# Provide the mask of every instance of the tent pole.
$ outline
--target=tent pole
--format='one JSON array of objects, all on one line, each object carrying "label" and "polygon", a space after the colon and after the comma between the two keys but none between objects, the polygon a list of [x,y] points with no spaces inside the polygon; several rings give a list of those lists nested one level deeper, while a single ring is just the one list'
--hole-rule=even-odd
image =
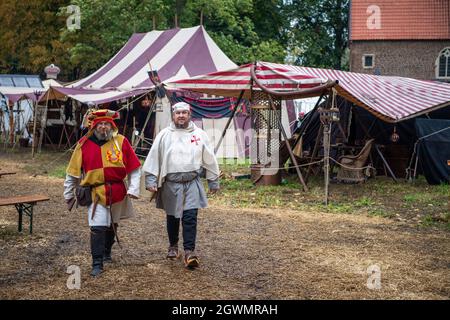
[{"label": "tent pole", "polygon": [[389,173],[395,182],[398,183],[398,181],[395,175],[392,171],[389,165],[384,157],[382,153],[379,149],[377,145],[375,145],[375,148],[377,152],[382,160],[386,167],[389,172]]},{"label": "tent pole", "polygon": [[36,146],[36,138],[37,120],[37,110],[38,102],[37,98],[35,104],[34,102],[33,119],[33,128],[32,153],[32,159],[34,159],[35,150]]},{"label": "tent pole", "polygon": [[239,96],[234,109],[230,117],[225,126],[221,136],[214,150],[215,155],[216,154],[220,146],[228,128],[236,112],[240,105],[244,92],[244,90],[242,90]]},{"label": "tent pole", "polygon": [[[66,138],[68,138],[68,135],[66,129],[66,124],[65,113],[64,115],[64,119],[60,119],[63,120],[63,125],[59,141],[58,146],[58,150],[60,149],[62,141],[64,134],[65,132],[66,134]],[[55,100],[57,107],[60,108],[60,106],[57,100]]]},{"label": "tent pole", "polygon": [[[290,155],[292,161],[296,169],[297,173],[297,174],[305,192],[308,192],[308,188],[303,179],[301,172],[294,154],[293,153],[292,149],[290,144],[286,133],[282,124],[281,117],[278,117],[278,121],[280,128],[282,134],[285,140],[286,144],[286,146]],[[277,111],[276,110],[271,94],[267,94],[267,95],[269,99],[269,103],[273,111]]]},{"label": "tent pole", "polygon": [[331,124],[326,124],[324,125],[323,136],[324,158],[324,168],[325,190],[325,205],[328,205],[329,185],[329,168],[330,170],[329,160],[330,144]]},{"label": "tent pole", "polygon": [[123,131],[123,135],[126,136],[126,132],[127,124],[129,113],[129,100],[127,97],[127,103],[126,107],[127,113],[125,120]]},{"label": "tent pole", "polygon": [[306,132],[310,125],[311,124],[311,120],[313,115],[316,111],[325,93],[322,93],[315,105],[310,114],[305,121],[306,122],[305,127],[302,128],[302,125],[299,132],[299,135],[294,143],[294,148],[298,142],[305,132]]},{"label": "tent pole", "polygon": [[46,125],[47,120],[47,116],[48,104],[49,98],[47,94],[47,96],[46,103],[43,117],[44,119],[43,124],[41,120],[41,124],[40,135],[39,139],[38,152],[41,153],[42,146],[44,133]]},{"label": "tent pole", "polygon": [[[322,123],[320,123],[320,125],[313,150],[313,151],[310,158],[310,161],[311,163],[316,156],[318,151],[320,140],[320,136],[321,138],[324,129]],[[308,165],[308,168],[305,179],[308,181],[312,164]]]},{"label": "tent pole", "polygon": [[413,181],[416,179],[417,175],[418,158],[418,151],[415,155],[416,159],[415,163],[414,172]]},{"label": "tent pole", "polygon": [[9,144],[11,144],[12,145],[14,141],[14,130],[15,132],[14,123],[14,119],[13,106],[15,105],[10,105],[9,107],[10,111],[9,118],[9,138]]},{"label": "tent pole", "polygon": [[[21,99],[16,102],[17,106],[17,108],[15,120],[15,125],[19,126],[18,127],[17,129],[19,132],[19,139],[22,134],[23,133],[19,131],[20,127],[20,103]],[[17,137],[16,130],[14,130],[14,142],[12,146],[12,150],[14,150],[17,143]]]},{"label": "tent pole", "polygon": [[138,138],[133,146],[133,149],[136,150],[138,144],[142,142],[144,140],[145,136],[145,129],[153,111],[155,106],[156,98],[156,93],[155,95],[152,102],[151,107],[146,118],[144,125],[141,129],[141,132]]}]

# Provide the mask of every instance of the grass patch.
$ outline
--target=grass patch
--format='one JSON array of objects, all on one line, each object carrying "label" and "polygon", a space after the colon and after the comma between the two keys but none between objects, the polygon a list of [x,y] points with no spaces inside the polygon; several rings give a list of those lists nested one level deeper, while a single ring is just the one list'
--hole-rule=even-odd
[{"label": "grass patch", "polygon": [[377,208],[370,210],[368,213],[369,216],[374,216],[386,218],[391,218],[395,215],[393,213],[385,211],[384,209],[380,208]]},{"label": "grass patch", "polygon": [[376,204],[374,200],[365,196],[359,199],[354,202],[354,205],[358,207],[370,207],[375,205]]},{"label": "grass patch", "polygon": [[67,165],[58,165],[53,168],[48,172],[48,176],[60,178],[65,178],[66,174]]},{"label": "grass patch", "polygon": [[404,196],[404,201],[408,203],[413,203],[418,201],[418,195],[416,194],[408,194]]}]

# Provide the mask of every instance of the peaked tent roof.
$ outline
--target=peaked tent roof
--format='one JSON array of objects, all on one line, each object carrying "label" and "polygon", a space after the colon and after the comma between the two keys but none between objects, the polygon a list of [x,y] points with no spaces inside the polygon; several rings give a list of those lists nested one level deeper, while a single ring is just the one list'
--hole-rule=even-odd
[{"label": "peaked tent roof", "polygon": [[[328,69],[301,67],[263,62],[257,62],[256,76],[267,85],[280,91],[287,91],[296,86],[300,88],[311,86],[310,79],[321,79],[322,83],[328,79],[340,81],[336,87],[339,94],[357,105],[363,107],[373,114],[387,122],[397,122],[450,105],[450,84],[431,81],[425,81],[402,77],[380,76],[347,72]],[[215,94],[230,95],[236,96],[240,90],[250,90],[250,80],[249,65],[245,65],[238,68],[222,72],[218,72],[168,83],[172,87]]]},{"label": "peaked tent roof", "polygon": [[[236,67],[234,63],[221,51],[202,26],[188,28],[179,28],[162,31],[153,31],[146,33],[139,33],[133,34],[125,45],[105,65],[89,76],[61,88],[52,87],[52,92],[49,96],[57,97],[65,95],[84,103],[89,102],[100,104],[142,94],[146,91],[151,90],[154,86],[149,79],[148,72],[151,68],[157,70],[161,81],[174,80]],[[47,98],[42,96],[41,100]]]},{"label": "peaked tent roof", "polygon": [[157,70],[161,81],[169,81],[237,67],[220,49],[211,38],[202,26],[188,28],[179,28],[162,31],[153,31],[146,33],[135,33],[116,55],[112,58],[101,68],[89,76],[69,85],[73,88],[98,89],[109,89],[127,91],[138,89],[150,89],[154,87],[150,80],[147,72],[152,68]]}]

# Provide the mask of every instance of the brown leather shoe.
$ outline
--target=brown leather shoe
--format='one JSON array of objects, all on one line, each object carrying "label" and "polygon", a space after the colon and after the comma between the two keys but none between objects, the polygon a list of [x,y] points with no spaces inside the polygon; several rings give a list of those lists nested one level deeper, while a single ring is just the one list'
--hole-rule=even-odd
[{"label": "brown leather shoe", "polygon": [[173,246],[172,248],[172,246],[168,248],[168,252],[166,258],[172,260],[178,259],[179,255],[178,247]]},{"label": "brown leather shoe", "polygon": [[186,249],[184,259],[184,263],[186,268],[193,269],[199,267],[200,262],[198,257],[195,255],[193,251],[187,250]]}]

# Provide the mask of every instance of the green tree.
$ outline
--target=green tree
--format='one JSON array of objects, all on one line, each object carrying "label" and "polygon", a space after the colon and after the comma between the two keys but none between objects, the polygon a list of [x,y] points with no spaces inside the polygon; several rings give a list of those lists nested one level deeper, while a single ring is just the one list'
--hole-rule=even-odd
[{"label": "green tree", "polygon": [[[213,39],[218,45],[235,63],[240,64],[251,62],[257,60],[265,60],[275,62],[283,62],[286,54],[285,47],[281,41],[279,30],[281,30],[282,20],[279,14],[282,2],[277,0],[186,0],[181,17],[181,26],[188,26],[196,25],[200,23],[200,17],[202,17],[202,21],[205,28]],[[274,8],[275,12],[271,12],[269,17],[264,21],[263,15],[266,11],[268,14],[270,8]],[[264,27],[271,24],[270,30]],[[261,5],[264,10],[257,8]]]},{"label": "green tree", "polygon": [[[93,72],[99,68],[119,50],[127,41],[132,34],[138,32],[147,32],[152,30],[155,21],[155,27],[163,29],[167,28],[168,24],[166,18],[167,5],[164,0],[146,0],[142,1],[134,0],[117,0],[113,1],[105,0],[72,0],[73,5],[79,6],[81,15],[81,20],[80,29],[76,30],[70,30],[66,28],[61,31],[61,41],[69,47],[69,59],[73,69],[73,78],[77,79],[85,76]],[[60,15],[65,15],[65,11],[61,11]]]},{"label": "green tree", "polygon": [[[64,80],[74,80],[84,77],[98,69],[118,51],[134,32],[147,32],[155,28],[161,30],[175,27],[175,15],[180,27],[191,27],[200,24],[201,19],[206,30],[218,45],[235,63],[240,64],[261,60],[283,63],[284,62],[319,67],[346,68],[345,62],[348,54],[347,44],[348,40],[347,29],[349,0],[145,0],[31,0],[27,1],[15,0],[1,0],[0,5],[0,73],[42,73],[45,66],[53,62],[62,68],[60,78]],[[69,30],[66,25],[69,14],[66,9],[69,4],[80,7],[81,19],[80,29]]]},{"label": "green tree", "polygon": [[8,0],[2,0],[0,3],[0,44],[0,73],[43,73],[44,67],[50,63],[65,64],[67,60],[66,48],[59,40],[59,29],[64,23],[64,19],[56,15],[59,9],[67,5],[70,0],[32,0],[28,1]]},{"label": "green tree", "polygon": [[288,32],[288,54],[287,61],[291,63],[316,67],[325,67],[338,69],[342,69],[342,62],[348,42],[348,22],[349,0],[292,0],[284,8],[285,15],[290,22],[291,26]]}]

